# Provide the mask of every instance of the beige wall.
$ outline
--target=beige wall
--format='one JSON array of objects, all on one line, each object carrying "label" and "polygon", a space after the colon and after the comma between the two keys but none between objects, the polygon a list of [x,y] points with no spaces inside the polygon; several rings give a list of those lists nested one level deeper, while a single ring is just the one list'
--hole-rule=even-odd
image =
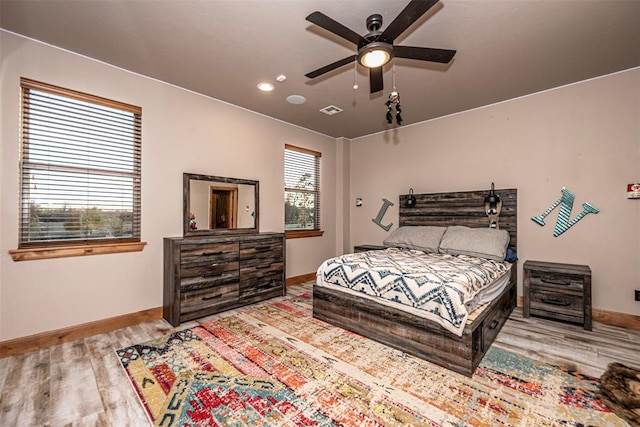
[{"label": "beige wall", "polygon": [[[623,313],[640,314],[640,303],[633,301],[633,289],[640,289],[640,200],[626,200],[626,184],[640,180],[640,68],[475,110],[351,141],[351,244],[381,243],[387,233],[371,221],[379,212],[383,196],[394,203],[381,222],[398,224],[398,194],[406,194],[411,186],[417,193],[487,189],[493,181],[498,188],[518,188],[519,276],[521,293],[522,261],[537,260],[586,264],[591,267],[593,276],[593,307]],[[576,195],[572,218],[581,211],[583,202],[588,202],[600,209],[599,215],[590,214],[560,237],[552,237],[558,210],[550,214],[543,228],[529,219],[540,214],[560,196],[564,186]],[[355,197],[364,198],[363,207],[355,208]],[[402,111],[409,118],[412,111]]]},{"label": "beige wall", "polygon": [[[594,274],[594,307],[619,312],[640,314],[640,303],[633,302],[633,290],[640,287],[640,202],[625,199],[625,184],[640,180],[640,69],[630,71],[424,123],[354,140],[333,139],[217,101],[0,31],[1,63],[0,240],[0,341],[160,306],[162,302],[162,237],[182,234],[182,172],[188,172],[260,180],[260,231],[283,231],[283,144],[296,145],[322,152],[322,217],[324,237],[287,240],[287,277],[313,273],[322,260],[351,249],[355,243],[380,243],[387,234],[370,220],[378,214],[384,196],[394,203],[381,222],[397,224],[397,196],[412,187],[417,192],[485,189],[494,181],[498,188],[515,187],[519,190],[519,258],[590,264]],[[7,251],[17,247],[18,173],[18,124],[19,78],[23,76],[141,106],[143,110],[143,146],[142,239],[149,243],[142,253],[134,253],[13,263]],[[528,218],[545,210],[559,195],[564,185],[577,195],[572,217],[586,200],[602,210],[599,215],[590,215],[558,239],[551,236],[557,213],[549,215],[546,227],[539,227]],[[355,208],[355,197],[363,197],[363,207]]]},{"label": "beige wall", "polygon": [[[260,180],[260,231],[283,231],[283,150],[285,144],[292,144],[323,152],[323,185],[331,189],[336,187],[336,143],[333,139],[156,81],[126,72],[95,61],[0,31],[1,63],[0,87],[2,100],[0,169],[0,341],[162,306],[162,237],[182,234],[182,173],[186,172]],[[18,154],[19,80],[21,76],[141,106],[143,113],[142,192],[142,239],[148,243],[143,252],[22,262],[13,262],[7,251],[17,248],[18,206]],[[337,217],[336,202],[328,191],[322,198],[323,221],[327,230],[322,237],[287,242],[287,276],[312,272],[325,259],[335,254],[335,233]]]}]

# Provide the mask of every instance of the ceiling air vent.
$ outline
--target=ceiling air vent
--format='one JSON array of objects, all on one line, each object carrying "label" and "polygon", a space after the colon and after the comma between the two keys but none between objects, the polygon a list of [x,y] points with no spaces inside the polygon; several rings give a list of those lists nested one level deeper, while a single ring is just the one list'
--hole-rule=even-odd
[{"label": "ceiling air vent", "polygon": [[321,112],[330,116],[341,112],[343,111],[342,109],[332,105],[331,105],[329,106],[328,106],[319,110]]}]

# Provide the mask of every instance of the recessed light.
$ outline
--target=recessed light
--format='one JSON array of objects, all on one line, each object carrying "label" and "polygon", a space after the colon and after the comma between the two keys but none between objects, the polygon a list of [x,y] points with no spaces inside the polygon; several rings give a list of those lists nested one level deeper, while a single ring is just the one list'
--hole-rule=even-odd
[{"label": "recessed light", "polygon": [[284,75],[282,74],[275,78],[279,82],[283,82],[288,78]]},{"label": "recessed light", "polygon": [[299,105],[299,104],[303,104],[306,102],[306,98],[304,96],[298,95],[291,95],[286,98],[286,99],[290,104]]},{"label": "recessed light", "polygon": [[263,82],[257,85],[258,89],[262,91],[267,92],[273,91],[274,87],[272,84]]}]

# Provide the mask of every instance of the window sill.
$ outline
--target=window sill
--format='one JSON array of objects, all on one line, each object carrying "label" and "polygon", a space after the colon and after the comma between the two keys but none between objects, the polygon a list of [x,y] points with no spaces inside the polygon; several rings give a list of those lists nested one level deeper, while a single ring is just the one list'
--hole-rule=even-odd
[{"label": "window sill", "polygon": [[25,249],[20,249],[10,250],[9,253],[14,261],[23,261],[45,259],[68,257],[84,256],[142,251],[147,242],[134,242],[130,243],[120,243],[100,244],[76,246],[67,246]]},{"label": "window sill", "polygon": [[309,237],[319,237],[323,235],[324,231],[322,230],[290,230],[285,232],[286,239],[304,238]]}]

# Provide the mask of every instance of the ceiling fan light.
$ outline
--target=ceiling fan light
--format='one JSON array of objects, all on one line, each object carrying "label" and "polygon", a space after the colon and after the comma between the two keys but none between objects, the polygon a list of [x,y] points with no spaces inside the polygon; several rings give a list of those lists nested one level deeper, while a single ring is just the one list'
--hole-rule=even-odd
[{"label": "ceiling fan light", "polygon": [[359,50],[358,61],[364,66],[368,68],[377,68],[384,65],[390,61],[392,57],[392,46],[386,43],[379,43],[373,42]]},{"label": "ceiling fan light", "polygon": [[389,61],[390,57],[389,57],[388,53],[382,50],[374,50],[364,54],[362,57],[361,62],[363,65],[369,68],[376,68],[381,66],[385,64]]}]

